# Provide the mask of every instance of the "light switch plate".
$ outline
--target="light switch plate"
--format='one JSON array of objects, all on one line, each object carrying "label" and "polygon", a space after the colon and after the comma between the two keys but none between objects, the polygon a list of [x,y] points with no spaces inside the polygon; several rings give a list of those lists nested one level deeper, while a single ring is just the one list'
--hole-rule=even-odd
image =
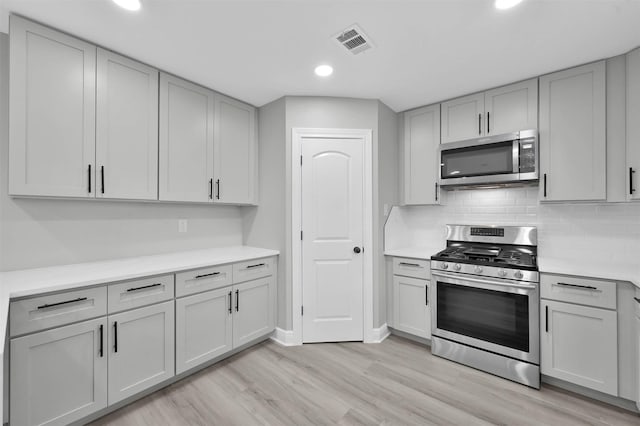
[{"label": "light switch plate", "polygon": [[178,232],[181,233],[187,233],[188,223],[187,219],[179,219],[178,222]]}]

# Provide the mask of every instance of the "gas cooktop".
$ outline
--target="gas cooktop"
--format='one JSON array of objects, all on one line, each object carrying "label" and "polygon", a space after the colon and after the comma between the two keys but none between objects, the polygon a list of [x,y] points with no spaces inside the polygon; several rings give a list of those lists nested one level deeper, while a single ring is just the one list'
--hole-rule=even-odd
[{"label": "gas cooktop", "polygon": [[535,246],[500,245],[486,243],[457,242],[449,241],[447,248],[432,256],[431,259],[440,261],[492,266],[507,268],[513,268],[527,270],[537,270],[537,252]]}]

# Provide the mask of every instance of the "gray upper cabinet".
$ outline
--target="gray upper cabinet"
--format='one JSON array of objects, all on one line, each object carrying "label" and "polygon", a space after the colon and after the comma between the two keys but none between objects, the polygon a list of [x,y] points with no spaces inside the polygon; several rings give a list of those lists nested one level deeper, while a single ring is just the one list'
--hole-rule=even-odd
[{"label": "gray upper cabinet", "polygon": [[214,142],[214,157],[215,193],[214,202],[238,204],[256,204],[255,189],[257,162],[256,111],[254,107],[216,93],[215,98]]},{"label": "gray upper cabinet", "polygon": [[405,205],[417,205],[440,204],[440,198],[438,184],[438,167],[437,149],[440,143],[440,104],[404,112],[404,124],[402,146],[403,152],[401,165],[403,181],[403,201]]},{"label": "gray upper cabinet", "polygon": [[483,92],[459,98],[442,103],[442,143],[451,142],[530,129],[536,129],[538,125],[538,79],[532,79]]},{"label": "gray upper cabinet", "polygon": [[107,198],[157,200],[158,194],[158,71],[152,68],[106,50],[99,48],[97,52],[97,107],[96,130],[96,175],[97,179],[96,196]]},{"label": "gray upper cabinet", "polygon": [[601,61],[540,77],[540,200],[545,201],[590,201],[606,199],[606,129],[605,62]]},{"label": "gray upper cabinet", "polygon": [[479,93],[441,103],[442,124],[441,135],[442,143],[457,141],[479,137],[484,134],[484,123],[482,119],[484,112],[484,93]]},{"label": "gray upper cabinet", "polygon": [[96,48],[92,45],[16,16],[11,16],[10,57],[10,161],[9,192],[13,195],[40,196],[94,197],[95,183],[90,177],[95,169],[95,120]]},{"label": "gray upper cabinet", "polygon": [[640,47],[627,54],[627,70],[626,74],[627,82],[626,111],[627,115],[626,124],[626,155],[627,165],[625,173],[626,175],[626,192],[628,200],[640,200]]},{"label": "gray upper cabinet", "polygon": [[160,77],[160,109],[159,154],[159,199],[166,201],[206,202],[213,199],[213,146],[214,92],[210,90],[173,76],[161,72]]},{"label": "gray upper cabinet", "polygon": [[502,87],[485,92],[485,123],[486,135],[496,135],[530,129],[537,129],[538,125],[538,78],[525,81]]}]

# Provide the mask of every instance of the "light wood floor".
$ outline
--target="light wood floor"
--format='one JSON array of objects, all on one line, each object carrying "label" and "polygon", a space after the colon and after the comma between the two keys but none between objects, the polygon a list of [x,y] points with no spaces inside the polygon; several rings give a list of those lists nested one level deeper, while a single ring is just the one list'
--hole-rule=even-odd
[{"label": "light wood floor", "polygon": [[94,425],[330,425],[423,425],[434,424],[479,425],[495,424],[510,425],[640,425],[640,415],[574,395],[547,385],[539,391],[433,356],[427,348],[393,335],[380,344],[345,343],[337,344],[312,344],[295,347],[283,347],[268,341],[249,349],[98,420]]}]

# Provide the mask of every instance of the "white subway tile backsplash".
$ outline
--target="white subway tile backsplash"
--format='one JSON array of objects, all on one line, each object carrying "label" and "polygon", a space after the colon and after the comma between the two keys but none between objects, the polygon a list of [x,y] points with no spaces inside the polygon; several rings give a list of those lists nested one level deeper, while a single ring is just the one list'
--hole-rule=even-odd
[{"label": "white subway tile backsplash", "polygon": [[540,204],[538,200],[538,187],[512,188],[447,191],[443,193],[444,206],[418,206],[397,208],[406,229],[397,231],[407,234],[403,241],[412,245],[442,247],[445,243],[444,229],[446,224],[529,225],[538,226],[538,248],[540,257],[579,264],[607,261],[620,265],[640,265],[640,203],[578,204]]}]

